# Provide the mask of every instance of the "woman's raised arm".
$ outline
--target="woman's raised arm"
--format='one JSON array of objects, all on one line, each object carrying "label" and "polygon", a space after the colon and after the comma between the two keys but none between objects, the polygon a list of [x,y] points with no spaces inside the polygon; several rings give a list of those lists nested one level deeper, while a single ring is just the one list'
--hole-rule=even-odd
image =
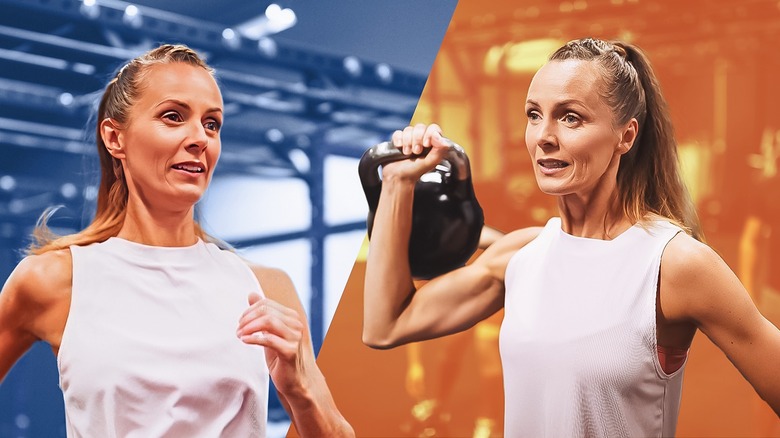
[{"label": "woman's raised arm", "polygon": [[415,291],[408,260],[409,240],[411,232],[414,187],[420,176],[437,165],[449,148],[450,142],[444,139],[438,125],[419,125],[394,132],[392,144],[403,149],[404,154],[421,154],[426,147],[431,149],[427,156],[391,163],[384,166],[382,189],[374,221],[367,262],[364,290],[364,313],[363,342],[374,348],[389,348],[406,343],[442,336],[464,330],[499,310],[503,304],[503,276],[506,265],[513,252],[538,235],[538,230],[522,230],[501,239],[484,253],[472,264],[437,277]]}]

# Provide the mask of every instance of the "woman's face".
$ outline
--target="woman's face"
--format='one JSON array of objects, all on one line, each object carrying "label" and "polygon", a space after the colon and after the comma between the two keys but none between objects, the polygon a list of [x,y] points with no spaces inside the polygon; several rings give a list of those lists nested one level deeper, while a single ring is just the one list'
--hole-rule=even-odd
[{"label": "woman's face", "polygon": [[169,208],[189,208],[201,198],[207,188],[220,154],[220,129],[222,124],[223,106],[221,93],[212,75],[203,68],[183,63],[173,63],[150,66],[143,80],[140,97],[130,109],[129,119],[123,128],[118,130],[118,141],[124,153],[123,170],[131,193],[135,192],[144,203],[162,201]]},{"label": "woman's face", "polygon": [[598,68],[593,62],[576,60],[550,61],[536,73],[529,88],[526,106],[528,121],[525,137],[528,150],[534,165],[537,182],[543,192],[553,195],[577,194],[587,196],[609,179],[615,180],[620,156],[629,150],[636,131],[629,132],[631,121],[624,127],[614,127],[614,113],[602,97],[600,88],[603,84]]}]

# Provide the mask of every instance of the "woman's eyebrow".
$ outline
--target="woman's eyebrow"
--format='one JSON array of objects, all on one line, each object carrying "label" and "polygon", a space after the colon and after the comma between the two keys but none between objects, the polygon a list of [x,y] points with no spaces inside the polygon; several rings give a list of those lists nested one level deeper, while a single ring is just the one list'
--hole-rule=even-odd
[{"label": "woman's eyebrow", "polygon": [[[572,104],[577,104],[586,107],[587,105],[582,101],[578,99],[570,98],[572,99],[566,99],[561,101],[555,102],[554,106],[557,107],[564,106]],[[539,103],[532,99],[527,99],[526,103],[527,105],[540,106]]]},{"label": "woman's eyebrow", "polygon": [[[190,105],[183,101],[176,99],[172,98],[168,98],[158,103],[155,107],[156,108],[168,103],[172,103],[176,105],[184,108],[188,110],[192,110],[191,109]],[[222,113],[223,109],[220,107],[214,107],[206,110],[206,113],[217,112]]]}]

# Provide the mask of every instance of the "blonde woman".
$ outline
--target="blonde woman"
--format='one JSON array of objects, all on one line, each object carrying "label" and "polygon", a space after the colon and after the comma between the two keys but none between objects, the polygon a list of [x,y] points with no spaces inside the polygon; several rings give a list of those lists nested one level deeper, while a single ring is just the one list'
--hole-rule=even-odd
[{"label": "blonde woman", "polygon": [[38,230],[39,242],[13,272],[0,294],[0,380],[17,360],[38,339],[50,344],[56,356],[64,398],[68,436],[211,437],[265,437],[269,376],[301,436],[353,436],[352,429],[338,411],[315,361],[303,310],[288,276],[281,271],[248,265],[234,253],[218,248],[193,218],[194,205],[206,191],[220,154],[220,131],[223,121],[223,101],[212,71],[193,50],[181,45],[163,45],[129,62],[108,85],[98,108],[96,139],[102,170],[96,217],[84,231],[63,237],[50,236],[43,224]]},{"label": "blonde woman", "polygon": [[695,331],[700,330],[719,346],[765,401],[780,415],[780,379],[776,376],[780,359],[780,331],[759,313],[746,291],[723,260],[702,241],[698,218],[680,175],[669,112],[648,59],[635,45],[587,38],[569,42],[554,53],[532,79],[525,104],[528,120],[525,139],[540,190],[558,199],[559,217],[550,219],[545,227],[516,230],[491,245],[473,264],[445,274],[414,290],[407,259],[413,188],[420,175],[434,167],[443,156],[448,144],[437,125],[418,125],[393,133],[393,143],[407,154],[418,154],[430,147],[428,156],[386,165],[366,268],[363,340],[379,349],[442,336],[469,328],[504,307],[505,313],[499,337],[505,392],[505,437],[643,436],[674,436],[679,409],[684,365]]}]

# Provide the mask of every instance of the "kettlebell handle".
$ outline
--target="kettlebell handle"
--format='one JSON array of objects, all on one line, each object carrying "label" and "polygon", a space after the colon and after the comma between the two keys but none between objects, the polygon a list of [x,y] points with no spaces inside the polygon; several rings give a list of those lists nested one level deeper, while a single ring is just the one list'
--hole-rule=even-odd
[{"label": "kettlebell handle", "polygon": [[[369,191],[375,190],[381,186],[381,181],[378,170],[381,165],[401,160],[426,156],[429,152],[431,148],[425,148],[422,154],[414,155],[409,155],[403,154],[402,150],[392,144],[390,141],[380,143],[365,151],[360,160],[358,172],[365,191],[367,195]],[[457,180],[462,181],[470,178],[470,168],[468,158],[463,148],[450,140],[444,139],[450,144],[449,150],[443,159],[451,163],[451,170],[453,177]]]}]

